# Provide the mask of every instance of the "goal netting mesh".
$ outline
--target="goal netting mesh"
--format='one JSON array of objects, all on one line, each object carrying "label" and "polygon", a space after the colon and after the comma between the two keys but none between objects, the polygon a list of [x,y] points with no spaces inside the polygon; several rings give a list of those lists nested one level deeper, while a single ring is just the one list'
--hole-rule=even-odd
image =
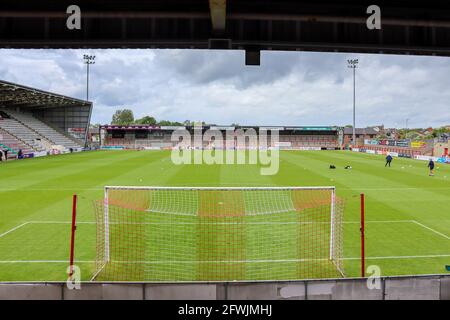
[{"label": "goal netting mesh", "polygon": [[105,199],[95,202],[97,231],[97,248],[94,281],[186,281],[289,280],[319,278],[334,278],[344,276],[343,259],[343,202],[337,198],[333,187],[233,188],[109,187],[105,187]]}]

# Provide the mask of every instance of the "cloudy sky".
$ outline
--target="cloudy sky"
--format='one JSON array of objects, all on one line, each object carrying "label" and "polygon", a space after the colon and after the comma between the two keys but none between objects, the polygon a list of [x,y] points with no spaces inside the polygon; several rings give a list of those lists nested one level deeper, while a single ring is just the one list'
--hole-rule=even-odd
[{"label": "cloudy sky", "polygon": [[245,125],[346,125],[352,122],[352,89],[353,82],[351,69],[347,68],[347,59],[359,58],[359,66],[357,70],[357,126],[384,124],[388,126],[404,127],[407,118],[411,127],[450,125],[450,58],[382,55],[356,55],[331,53],[281,52],[262,52],[261,66],[244,66],[244,52],[237,51],[149,50],[0,50],[0,79],[83,99],[85,95],[85,83],[86,71],[82,61],[83,53],[96,54],[96,64],[92,67],[90,100],[94,102],[93,123],[109,123],[115,110],[123,108],[133,109],[136,118],[148,115],[171,121],[198,120],[219,124],[239,123]]}]

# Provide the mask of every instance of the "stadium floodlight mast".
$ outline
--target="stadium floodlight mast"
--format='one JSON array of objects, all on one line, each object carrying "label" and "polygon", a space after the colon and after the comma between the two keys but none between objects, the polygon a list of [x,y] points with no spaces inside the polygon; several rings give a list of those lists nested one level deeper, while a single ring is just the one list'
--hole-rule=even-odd
[{"label": "stadium floodlight mast", "polygon": [[90,66],[91,64],[95,64],[95,58],[97,58],[93,55],[86,55],[86,53],[83,57],[84,62],[87,66],[87,70],[86,87],[86,101],[90,100],[89,99],[89,78]]},{"label": "stadium floodlight mast", "polygon": [[405,130],[405,138],[407,138],[408,130],[408,126],[409,118],[406,119]]},{"label": "stadium floodlight mast", "polygon": [[353,123],[352,142],[352,146],[354,146],[356,142],[356,115],[355,117],[356,109],[356,81],[355,83],[356,75],[355,70],[356,70],[358,63],[358,59],[350,59],[348,60],[347,60],[349,68],[353,69]]}]

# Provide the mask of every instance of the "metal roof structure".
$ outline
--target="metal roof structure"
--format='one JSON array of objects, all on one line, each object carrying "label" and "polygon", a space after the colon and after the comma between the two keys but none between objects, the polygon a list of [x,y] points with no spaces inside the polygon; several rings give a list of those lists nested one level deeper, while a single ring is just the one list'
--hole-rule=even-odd
[{"label": "metal roof structure", "polygon": [[41,109],[59,107],[70,107],[75,106],[80,107],[90,107],[93,103],[86,101],[77,99],[45,91],[25,86],[5,81],[0,80],[0,106],[17,108],[18,107],[27,109],[30,108],[37,108]]},{"label": "metal roof structure", "polygon": [[234,49],[247,51],[248,62],[259,61],[259,51],[264,50],[343,52],[430,55],[450,56],[450,7],[447,0],[410,1],[400,0],[381,0],[375,2],[381,9],[381,29],[369,29],[365,23],[370,15],[366,12],[373,1],[331,0],[114,0],[79,0],[75,2],[81,10],[81,29],[69,29],[66,25],[68,17],[67,8],[75,3],[71,0],[1,0],[0,5],[0,47],[7,48],[174,48],[197,49]]}]

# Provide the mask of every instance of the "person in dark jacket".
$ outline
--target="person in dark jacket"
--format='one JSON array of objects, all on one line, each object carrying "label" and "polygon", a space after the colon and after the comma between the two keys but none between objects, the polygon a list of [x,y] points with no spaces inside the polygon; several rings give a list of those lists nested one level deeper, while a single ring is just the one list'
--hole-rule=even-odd
[{"label": "person in dark jacket", "polygon": [[4,149],[3,152],[5,157],[5,161],[9,160],[8,159],[8,154],[9,150],[8,149]]},{"label": "person in dark jacket", "polygon": [[18,159],[23,159],[23,151],[20,149],[19,148],[18,154],[17,158],[18,156]]},{"label": "person in dark jacket", "polygon": [[387,166],[391,167],[391,163],[393,159],[393,158],[389,153],[386,158],[386,162],[385,167]]},{"label": "person in dark jacket", "polygon": [[429,172],[429,176],[434,176],[434,169],[435,165],[433,160],[431,158],[428,164],[428,167],[430,171]]}]

